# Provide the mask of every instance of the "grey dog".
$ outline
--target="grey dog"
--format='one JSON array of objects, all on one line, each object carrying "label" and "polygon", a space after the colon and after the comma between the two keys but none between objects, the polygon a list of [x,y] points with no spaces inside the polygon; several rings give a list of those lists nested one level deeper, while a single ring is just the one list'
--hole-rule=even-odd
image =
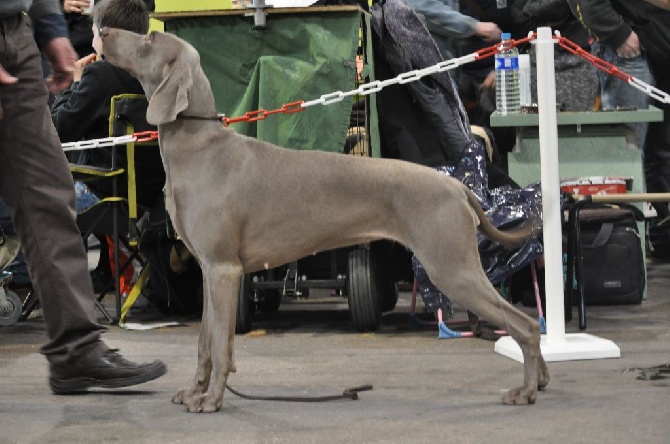
[{"label": "grey dog", "polygon": [[[149,102],[146,118],[150,123],[158,125],[160,149],[166,173],[166,206],[179,236],[200,264],[204,278],[204,309],[198,345],[198,364],[191,387],[177,391],[171,401],[185,405],[189,412],[215,412],[221,408],[228,375],[236,370],[233,350],[238,291],[242,274],[287,263],[316,252],[383,239],[395,240],[413,251],[424,266],[433,283],[458,304],[506,330],[520,345],[524,359],[524,380],[522,386],[509,390],[503,397],[504,404],[534,404],[538,389],[548,384],[549,374],[540,349],[540,331],[538,323],[505,301],[488,281],[480,262],[476,239],[477,227],[488,237],[506,246],[518,246],[537,231],[537,220],[514,231],[501,232],[490,224],[471,190],[453,178],[413,163],[388,159],[364,158],[333,153],[290,150],[240,135],[215,121],[180,119],[179,115],[209,117],[217,115],[209,82],[200,65],[199,54],[190,44],[172,35],[156,32],[144,35],[104,27],[101,31],[105,56],[111,63],[132,73],[141,83]],[[307,215],[296,215],[290,208],[303,207]]]}]

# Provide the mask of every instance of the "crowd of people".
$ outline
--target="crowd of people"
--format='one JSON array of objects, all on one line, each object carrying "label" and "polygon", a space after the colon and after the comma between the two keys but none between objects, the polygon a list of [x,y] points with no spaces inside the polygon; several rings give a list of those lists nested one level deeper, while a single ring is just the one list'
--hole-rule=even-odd
[{"label": "crowd of people", "polygon": [[[492,44],[491,32],[509,32],[515,40],[524,37],[541,26],[548,26],[580,47],[638,79],[665,92],[670,92],[670,11],[652,1],[581,0],[408,0],[409,4],[421,15],[445,58],[462,56]],[[557,104],[570,111],[610,110],[620,108],[646,109],[652,104],[661,109],[664,117],[662,122],[628,124],[636,135],[630,143],[643,151],[646,191],[660,193],[670,192],[670,105],[658,101],[560,47],[556,47],[555,60]],[[467,110],[471,124],[488,127],[490,115],[495,109],[495,82],[493,60],[489,58],[461,67],[455,75],[460,97]],[[515,144],[513,129],[491,128],[501,152],[509,152]],[[667,203],[654,204],[657,215],[654,225],[669,233],[670,215]],[[532,100],[537,101],[534,45],[520,48],[530,54],[532,67]],[[663,255],[667,241],[655,251]]]}]

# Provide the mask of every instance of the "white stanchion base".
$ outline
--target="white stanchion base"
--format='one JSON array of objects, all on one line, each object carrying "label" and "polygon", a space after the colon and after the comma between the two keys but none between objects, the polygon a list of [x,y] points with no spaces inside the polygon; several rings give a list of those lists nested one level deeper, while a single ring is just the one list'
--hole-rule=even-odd
[{"label": "white stanchion base", "polygon": [[[563,339],[554,339],[547,341],[546,335],[541,335],[541,352],[546,362],[616,358],[621,356],[619,347],[612,341],[584,333],[576,333],[572,334],[566,334]],[[506,336],[499,339],[495,345],[495,352],[519,362],[523,363],[524,359],[520,348],[516,341],[510,336]]]}]

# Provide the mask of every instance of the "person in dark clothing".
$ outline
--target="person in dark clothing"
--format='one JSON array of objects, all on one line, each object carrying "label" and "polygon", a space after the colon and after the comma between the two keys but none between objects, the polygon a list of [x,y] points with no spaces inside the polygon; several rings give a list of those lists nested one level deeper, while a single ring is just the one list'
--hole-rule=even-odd
[{"label": "person in dark clothing", "polygon": [[[109,129],[110,100],[113,96],[121,94],[144,94],[140,82],[125,71],[113,66],[102,58],[100,38],[95,34],[92,44],[96,52],[78,60],[75,65],[74,81],[71,86],[56,97],[51,108],[52,119],[62,143],[108,137]],[[147,33],[149,24],[149,14],[144,2],[140,0],[104,0],[95,6],[93,14],[94,28],[101,23],[107,26],[129,30],[138,33]],[[135,152],[137,195],[137,201],[140,206],[147,209],[152,208],[162,194],[165,178],[165,174],[158,147],[144,147]],[[107,252],[107,243],[104,237],[99,236],[101,256],[98,265],[92,274],[96,288],[101,289],[112,276]],[[83,151],[79,163],[109,168],[112,164],[112,152],[110,147]],[[107,180],[89,182],[89,187],[97,197],[103,198],[112,195],[112,182]],[[127,160],[125,150],[116,150],[116,166],[127,170]],[[118,181],[118,192],[124,196],[127,192],[127,176],[125,172]]]},{"label": "person in dark clothing", "polygon": [[[84,13],[90,6],[92,0],[60,0],[61,5],[67,25],[70,40],[77,54],[80,59],[94,52],[92,45],[93,35],[92,29],[93,21],[90,13]],[[146,4],[149,11],[153,11],[155,7],[155,0],[145,0],[144,3]]]},{"label": "person in dark clothing", "polygon": [[[495,82],[494,57],[489,57],[461,66],[456,81],[458,85],[459,95],[466,109],[471,124],[491,129],[501,152],[503,156],[503,168],[506,168],[505,158],[507,152],[511,151],[515,143],[515,129],[510,127],[490,127],[490,116],[495,110]],[[491,22],[496,24],[503,32],[511,34],[513,39],[519,39],[527,36],[528,30],[512,21],[512,8],[516,0],[461,0],[459,11],[482,22]],[[477,36],[472,36],[458,41],[457,50],[459,56],[470,54],[480,49],[493,45]]]},{"label": "person in dark clothing", "polygon": [[[573,54],[557,45],[555,49],[554,56],[556,83],[556,99],[558,104],[563,105],[566,111],[591,111],[596,100],[599,83],[595,66],[579,56]],[[586,51],[590,52],[589,38],[586,31],[572,13],[568,4],[565,0],[515,0],[512,6],[512,19],[516,26],[529,31],[535,31],[538,27],[547,26],[551,27],[552,31],[559,31],[561,36],[568,39]],[[535,45],[530,45],[529,51],[531,62],[531,88],[532,102],[537,104],[536,64]]]},{"label": "person in dark clothing", "polygon": [[93,36],[92,31],[92,20],[90,15],[82,13],[89,5],[89,0],[83,0],[79,1],[71,0],[61,0],[61,5],[67,25],[70,40],[79,58],[82,58],[94,51],[92,45]]},{"label": "person in dark clothing", "polygon": [[[131,386],[158,378],[168,370],[160,360],[145,364],[136,364],[128,361],[102,341],[101,334],[105,329],[97,321],[87,257],[73,216],[75,196],[73,181],[57,134],[50,119],[47,103],[49,91],[58,92],[70,83],[76,54],[67,36],[66,24],[57,0],[3,0],[0,4],[0,98],[0,198],[11,206],[13,223],[24,251],[33,283],[37,287],[48,340],[41,350],[49,362],[49,380],[52,391],[57,394],[79,392],[91,387],[117,388]],[[51,65],[51,74],[45,81],[42,70],[40,48]]]},{"label": "person in dark clothing", "polygon": [[[567,0],[574,14],[595,39],[615,49],[620,58],[634,58],[644,53],[658,89],[670,93],[670,10],[655,5],[647,1],[599,0]],[[644,148],[645,177],[647,192],[670,192],[670,104],[654,101],[654,105],[662,109],[664,117],[662,122],[651,122],[648,127]],[[654,207],[661,221],[670,219],[670,211],[667,204],[655,204]]]}]

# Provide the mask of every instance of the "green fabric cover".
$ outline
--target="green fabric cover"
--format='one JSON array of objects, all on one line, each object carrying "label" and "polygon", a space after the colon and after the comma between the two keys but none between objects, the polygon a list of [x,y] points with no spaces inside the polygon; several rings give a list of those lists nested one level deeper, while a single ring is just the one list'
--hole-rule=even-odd
[{"label": "green fabric cover", "polygon": [[[334,91],[348,91],[355,88],[355,60],[360,35],[361,13],[354,11],[325,12],[267,15],[267,29],[253,29],[253,18],[238,15],[187,17],[170,19],[165,22],[165,30],[184,39],[193,45],[200,53],[202,66],[211,84],[218,111],[229,117],[239,117],[248,112],[263,109],[270,111],[297,100],[311,101]],[[282,146],[297,149],[316,149],[335,152],[342,152],[346,136],[353,98],[346,98],[339,102],[328,105],[315,105],[295,114],[276,114],[256,122],[230,124],[237,132]]]}]

